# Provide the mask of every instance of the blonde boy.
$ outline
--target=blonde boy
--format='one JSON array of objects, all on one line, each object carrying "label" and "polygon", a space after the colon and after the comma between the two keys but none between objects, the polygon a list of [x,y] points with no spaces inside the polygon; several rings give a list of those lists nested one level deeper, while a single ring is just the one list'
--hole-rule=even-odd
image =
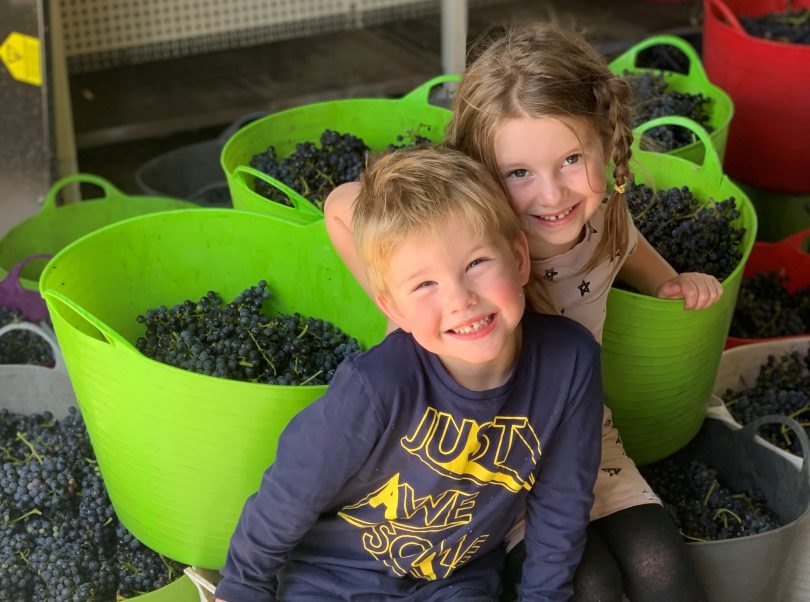
[{"label": "blonde boy", "polygon": [[498,183],[474,161],[455,151],[423,148],[401,150],[382,157],[365,172],[353,215],[352,232],[379,307],[400,327],[374,348],[340,365],[326,395],[297,415],[282,434],[275,463],[267,469],[258,492],[247,501],[233,537],[217,596],[230,602],[342,600],[491,601],[498,600],[505,536],[520,511],[528,506],[526,541],[527,556],[521,595],[524,600],[565,600],[570,597],[572,576],[581,556],[599,456],[599,432],[602,408],[598,347],[586,329],[565,318],[525,312],[524,288],[530,271],[526,238]]}]

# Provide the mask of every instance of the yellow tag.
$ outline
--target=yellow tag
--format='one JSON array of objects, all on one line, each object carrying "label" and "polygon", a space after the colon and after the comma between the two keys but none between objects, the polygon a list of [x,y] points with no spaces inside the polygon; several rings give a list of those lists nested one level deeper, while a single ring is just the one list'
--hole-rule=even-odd
[{"label": "yellow tag", "polygon": [[0,47],[0,58],[13,78],[19,81],[37,86],[42,86],[40,59],[40,44],[37,38],[16,32],[11,32]]}]

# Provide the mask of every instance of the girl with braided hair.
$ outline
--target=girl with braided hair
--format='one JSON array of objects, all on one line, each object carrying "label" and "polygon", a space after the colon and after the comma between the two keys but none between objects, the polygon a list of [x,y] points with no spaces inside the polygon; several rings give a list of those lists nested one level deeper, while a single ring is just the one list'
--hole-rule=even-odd
[{"label": "girl with braided hair", "polygon": [[[611,72],[605,61],[580,35],[549,23],[512,29],[490,42],[465,70],[454,100],[454,114],[448,127],[446,144],[478,160],[501,183],[527,235],[533,272],[527,292],[527,303],[536,312],[561,314],[582,323],[601,344],[607,295],[616,277],[643,293],[669,299],[684,299],[684,310],[700,310],[718,301],[723,287],[713,276],[696,273],[677,274],[634,227],[623,193],[631,177],[630,166],[632,137],[629,86]],[[625,595],[633,602],[698,602],[706,599],[682,539],[659,500],[624,451],[609,410],[604,408],[601,463],[594,490],[595,498],[582,561],[574,578],[574,600],[581,602],[620,602]],[[358,281],[369,291],[368,281],[351,240],[351,216],[360,185],[354,182],[341,185],[330,194],[325,203],[326,227],[334,246]],[[525,519],[518,519],[507,539],[508,552],[504,598],[511,600],[521,580]]]},{"label": "girl with braided hair", "polygon": [[[546,23],[510,30],[491,42],[466,69],[454,99],[454,114],[448,127],[446,144],[480,161],[503,185],[527,233],[532,264],[532,298],[547,298],[554,310],[585,325],[601,344],[607,296],[615,277],[643,293],[669,299],[684,298],[684,310],[698,310],[715,303],[722,294],[722,285],[710,274],[677,273],[635,229],[623,193],[631,177],[630,167],[632,134],[629,85],[611,72],[605,61],[580,35]],[[688,602],[706,599],[681,537],[660,502],[624,450],[608,409],[603,410],[602,459],[597,479],[586,548],[574,581],[574,600],[612,602],[626,596],[633,602]],[[506,543],[510,549],[506,581],[519,584],[523,522],[519,519]]]}]

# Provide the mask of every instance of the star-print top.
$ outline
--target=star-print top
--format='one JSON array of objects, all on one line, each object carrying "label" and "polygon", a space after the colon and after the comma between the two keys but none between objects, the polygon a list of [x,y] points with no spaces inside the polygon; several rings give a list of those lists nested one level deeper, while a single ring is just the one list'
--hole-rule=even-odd
[{"label": "star-print top", "polygon": [[616,273],[628,256],[634,252],[638,242],[638,230],[629,219],[628,250],[615,256],[615,262],[604,261],[585,273],[583,269],[590,259],[602,235],[606,205],[602,204],[586,226],[586,232],[584,238],[567,252],[547,259],[531,261],[533,272],[544,280],[545,288],[550,295],[552,302],[561,314],[578,322],[590,330],[597,341],[601,344],[606,308],[607,296]]}]

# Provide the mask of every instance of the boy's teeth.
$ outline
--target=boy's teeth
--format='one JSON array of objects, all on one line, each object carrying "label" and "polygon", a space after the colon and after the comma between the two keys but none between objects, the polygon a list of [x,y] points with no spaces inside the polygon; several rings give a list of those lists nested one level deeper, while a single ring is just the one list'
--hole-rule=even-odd
[{"label": "boy's teeth", "polygon": [[458,329],[452,330],[452,332],[460,334],[470,334],[476,332],[488,324],[493,320],[491,315],[482,319],[463,327]]},{"label": "boy's teeth", "polygon": [[560,213],[555,215],[551,215],[539,216],[540,219],[547,221],[556,221],[564,218],[571,212],[572,208],[570,208]]}]

